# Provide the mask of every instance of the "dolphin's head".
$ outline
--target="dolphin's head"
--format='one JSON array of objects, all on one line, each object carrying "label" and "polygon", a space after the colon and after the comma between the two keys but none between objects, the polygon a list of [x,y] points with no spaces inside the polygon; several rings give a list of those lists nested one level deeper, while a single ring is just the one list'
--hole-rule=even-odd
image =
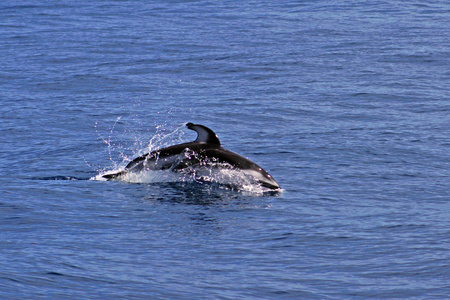
[{"label": "dolphin's head", "polygon": [[280,187],[278,183],[276,181],[268,172],[261,168],[259,168],[258,172],[253,171],[253,176],[255,176],[258,180],[262,186],[272,189],[277,190],[275,189],[280,189]]}]

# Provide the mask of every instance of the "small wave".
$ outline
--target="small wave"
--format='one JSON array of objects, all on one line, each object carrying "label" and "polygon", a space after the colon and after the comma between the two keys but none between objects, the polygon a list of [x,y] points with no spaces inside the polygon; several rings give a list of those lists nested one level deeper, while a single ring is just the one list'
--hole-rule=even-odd
[{"label": "small wave", "polygon": [[40,177],[36,177],[32,179],[39,180],[56,180],[54,181],[63,180],[87,180],[90,178],[85,178],[70,176],[58,175],[60,176],[56,176]]}]

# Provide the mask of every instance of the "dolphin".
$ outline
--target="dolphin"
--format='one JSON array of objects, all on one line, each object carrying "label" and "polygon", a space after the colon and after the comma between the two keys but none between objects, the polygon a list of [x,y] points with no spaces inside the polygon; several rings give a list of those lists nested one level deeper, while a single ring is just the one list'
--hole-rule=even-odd
[{"label": "dolphin", "polygon": [[138,157],[131,161],[123,170],[116,173],[103,175],[104,178],[111,180],[116,179],[125,174],[151,170],[170,170],[176,172],[182,172],[186,170],[194,170],[197,168],[206,167],[222,169],[228,169],[241,170],[244,174],[252,176],[264,187],[275,190],[280,189],[279,185],[271,175],[260,166],[246,158],[236,153],[222,147],[218,137],[210,128],[199,124],[187,123],[186,128],[193,130],[197,133],[197,137],[194,141],[171,146],[156,150]]}]

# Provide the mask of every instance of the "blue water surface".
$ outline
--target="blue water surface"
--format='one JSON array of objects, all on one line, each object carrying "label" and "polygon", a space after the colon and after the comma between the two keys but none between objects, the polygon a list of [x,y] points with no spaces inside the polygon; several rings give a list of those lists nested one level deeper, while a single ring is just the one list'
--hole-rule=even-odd
[{"label": "blue water surface", "polygon": [[[430,1],[221,1],[7,1],[0,2],[0,299],[446,299],[450,293],[450,102],[450,4],[444,0]],[[193,132],[178,129],[186,122],[202,123],[215,131],[226,148],[250,158],[270,172],[284,190],[277,194],[254,194],[199,182],[156,182],[139,184],[88,180],[101,172],[116,169],[152,146],[164,146],[196,139]]]}]

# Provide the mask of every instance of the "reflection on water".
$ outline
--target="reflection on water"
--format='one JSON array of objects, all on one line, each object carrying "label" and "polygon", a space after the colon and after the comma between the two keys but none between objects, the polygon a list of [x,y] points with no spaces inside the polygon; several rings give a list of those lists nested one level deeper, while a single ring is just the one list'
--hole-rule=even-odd
[{"label": "reflection on water", "polygon": [[187,182],[168,182],[164,183],[153,184],[147,185],[153,189],[149,189],[151,195],[148,196],[148,199],[164,202],[180,203],[206,206],[215,205],[226,205],[232,201],[241,199],[245,196],[234,189],[217,184],[211,183]]}]

